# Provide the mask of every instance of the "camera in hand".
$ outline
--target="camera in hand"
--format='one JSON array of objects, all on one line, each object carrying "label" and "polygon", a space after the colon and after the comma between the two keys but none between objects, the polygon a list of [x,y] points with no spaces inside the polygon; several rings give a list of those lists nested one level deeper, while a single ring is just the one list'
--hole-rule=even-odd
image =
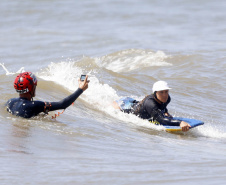
[{"label": "camera in hand", "polygon": [[83,81],[85,80],[86,76],[87,75],[81,75],[80,80]]}]

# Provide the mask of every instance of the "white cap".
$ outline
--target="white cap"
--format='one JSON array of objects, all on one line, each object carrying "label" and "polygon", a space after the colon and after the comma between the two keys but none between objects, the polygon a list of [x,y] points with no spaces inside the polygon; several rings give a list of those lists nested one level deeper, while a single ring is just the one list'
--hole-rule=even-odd
[{"label": "white cap", "polygon": [[159,91],[171,89],[171,87],[170,89],[167,83],[168,82],[162,81],[158,81],[153,84],[153,89],[152,87],[153,94],[155,91]]}]

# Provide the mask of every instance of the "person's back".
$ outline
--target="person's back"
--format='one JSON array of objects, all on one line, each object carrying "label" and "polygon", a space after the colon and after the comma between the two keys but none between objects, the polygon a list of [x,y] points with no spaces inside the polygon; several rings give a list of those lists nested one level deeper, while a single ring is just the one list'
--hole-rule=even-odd
[{"label": "person's back", "polygon": [[36,116],[41,112],[43,112],[44,102],[38,101],[30,101],[24,98],[11,98],[6,104],[7,111],[14,115],[21,117],[28,118],[30,118]]}]

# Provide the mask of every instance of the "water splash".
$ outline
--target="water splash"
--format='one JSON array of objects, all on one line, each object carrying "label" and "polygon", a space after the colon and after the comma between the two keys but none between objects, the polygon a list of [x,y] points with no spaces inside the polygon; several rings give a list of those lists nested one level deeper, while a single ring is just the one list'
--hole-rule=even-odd
[{"label": "water splash", "polygon": [[206,124],[202,126],[197,128],[198,133],[205,137],[209,137],[219,139],[226,139],[226,129],[224,125],[220,123],[217,123],[217,124],[213,122],[212,123],[208,122],[206,123],[204,123]]},{"label": "water splash", "polygon": [[[101,111],[117,120],[122,121],[126,123],[131,123],[137,126],[142,126],[156,130],[163,130],[165,128],[150,124],[147,120],[143,120],[132,114],[126,114],[118,110],[115,110],[112,105],[113,101],[120,98],[117,94],[116,90],[107,84],[100,83],[99,79],[95,75],[95,70],[88,73],[90,74],[89,79],[90,81],[88,90],[85,91],[79,98],[89,104],[93,109]],[[78,67],[77,64],[80,65],[77,60],[73,62],[71,61],[69,62],[52,63],[46,68],[37,73],[38,77],[43,79],[52,81],[60,85],[64,88],[72,92],[76,90],[78,86],[77,80],[84,71],[86,71],[85,67]],[[139,99],[141,97],[133,97]]]},{"label": "water splash", "polygon": [[[118,110],[115,110],[112,106],[112,102],[117,99],[121,98],[117,93],[117,91],[108,84],[100,83],[99,79],[95,76],[98,66],[94,67],[89,73],[90,74],[89,79],[90,81],[89,85],[89,89],[82,94],[79,98],[86,102],[88,104],[94,109],[98,110],[117,120],[122,121],[126,123],[131,123],[139,127],[140,126],[156,130],[164,130],[164,127],[149,124],[148,120],[143,120],[132,114],[125,114]],[[70,61],[68,62],[52,63],[45,69],[37,73],[37,76],[45,80],[49,80],[54,82],[60,85],[64,88],[72,92],[76,90],[78,86],[78,82],[77,81],[81,74],[88,70],[86,68],[87,62],[82,61],[82,66],[80,61]],[[226,138],[226,132],[219,125],[211,126],[215,124],[206,124],[191,130],[190,133],[201,137],[222,138]],[[132,97],[139,100],[143,98],[134,96]]]},{"label": "water splash", "polygon": [[0,67],[1,65],[4,70],[5,70],[6,74],[7,75],[11,75],[18,74],[24,72],[25,72],[24,67],[22,67],[16,72],[9,72],[7,68],[5,67],[4,63],[2,63],[4,64],[0,63]]}]

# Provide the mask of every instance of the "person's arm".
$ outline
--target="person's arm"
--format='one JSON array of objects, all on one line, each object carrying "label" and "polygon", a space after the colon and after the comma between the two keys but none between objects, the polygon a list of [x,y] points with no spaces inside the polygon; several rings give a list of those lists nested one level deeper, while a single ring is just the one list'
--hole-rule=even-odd
[{"label": "person's arm", "polygon": [[162,114],[161,110],[153,110],[155,116],[153,116],[157,118],[153,118],[157,121],[163,125],[175,126],[179,126],[183,129],[181,130],[185,132],[189,130],[191,126],[186,122],[178,120],[174,120],[173,117],[166,117]]},{"label": "person's arm", "polygon": [[[145,108],[148,113],[153,119],[157,121],[163,125],[176,126],[180,126],[182,129],[182,131],[188,131],[190,127],[190,125],[186,122],[178,120],[171,119],[173,118],[171,117],[165,117],[165,115],[164,114],[168,112],[167,108],[165,113],[164,113],[160,110],[159,110],[157,105],[155,101],[152,99],[147,99],[149,100],[145,101]],[[168,101],[167,105],[169,103]]]},{"label": "person's arm", "polygon": [[60,109],[65,109],[71,105],[83,92],[83,90],[79,88],[75,91],[75,92],[62,100],[58,102],[54,102],[46,103],[47,108],[46,106],[46,108],[50,110],[48,111],[52,111]]},{"label": "person's arm", "polygon": [[175,120],[171,118],[173,117],[165,117],[165,115],[163,115],[162,111],[158,109],[153,109],[151,113],[152,116],[154,120],[158,121],[158,122],[162,124],[160,125],[178,126],[180,126],[181,121],[179,120]]},{"label": "person's arm", "polygon": [[174,120],[173,117],[166,117],[163,115],[162,114],[160,110],[154,110],[156,118],[156,120],[162,124],[163,125],[175,126],[179,126],[183,129],[181,130],[185,132],[189,130],[191,126],[186,122],[178,120]]},{"label": "person's arm", "polygon": [[173,119],[169,117],[165,117],[165,112],[167,112],[166,106],[163,111],[159,109],[157,103],[153,100],[155,99],[149,98],[151,99],[147,99],[144,104],[145,109],[149,115],[153,120],[157,121],[162,125],[179,126],[181,121],[177,120],[173,120]]},{"label": "person's arm", "polygon": [[79,88],[72,94],[62,100],[58,102],[47,102],[44,108],[44,112],[52,111],[60,109],[65,109],[71,105],[88,87],[88,85],[89,81],[87,80],[88,76],[86,76],[86,79],[84,81],[78,80],[79,86]]}]

